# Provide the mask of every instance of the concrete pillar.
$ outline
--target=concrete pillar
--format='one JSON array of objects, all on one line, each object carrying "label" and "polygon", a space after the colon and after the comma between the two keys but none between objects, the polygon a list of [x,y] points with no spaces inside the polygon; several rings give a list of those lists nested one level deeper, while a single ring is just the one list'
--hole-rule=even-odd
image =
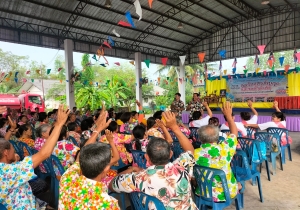
[{"label": "concrete pillar", "polygon": [[186,99],[185,94],[185,86],[186,82],[185,75],[185,67],[184,63],[183,66],[180,61],[179,72],[179,77],[180,79],[181,77],[182,81],[181,83],[179,79],[178,80],[179,93],[181,94],[181,99],[184,103],[185,104],[186,104],[185,99]]},{"label": "concrete pillar", "polygon": [[142,57],[141,56],[141,52],[136,52],[135,55],[135,65],[136,81],[136,100],[138,100],[141,104],[142,105],[143,105],[142,94],[142,85],[140,79],[141,77],[142,79],[142,65],[141,61]]},{"label": "concrete pillar", "polygon": [[66,102],[70,109],[72,110],[72,109],[75,105],[74,87],[71,84],[71,75],[72,75],[74,70],[73,65],[73,51],[74,45],[73,41],[69,39],[65,39],[64,41],[65,59],[66,81],[67,80],[70,82],[66,82]]}]

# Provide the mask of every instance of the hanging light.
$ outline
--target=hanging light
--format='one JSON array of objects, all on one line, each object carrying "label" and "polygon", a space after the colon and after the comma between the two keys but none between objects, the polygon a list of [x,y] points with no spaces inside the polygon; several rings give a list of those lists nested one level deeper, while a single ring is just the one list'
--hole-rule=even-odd
[{"label": "hanging light", "polygon": [[261,3],[262,5],[266,5],[270,3],[270,1],[268,0],[262,0]]},{"label": "hanging light", "polygon": [[180,21],[177,27],[178,29],[182,29],[183,27],[182,21],[181,23]]},{"label": "hanging light", "polygon": [[108,8],[112,7],[111,6],[111,1],[110,0],[106,0],[105,5],[104,6]]}]

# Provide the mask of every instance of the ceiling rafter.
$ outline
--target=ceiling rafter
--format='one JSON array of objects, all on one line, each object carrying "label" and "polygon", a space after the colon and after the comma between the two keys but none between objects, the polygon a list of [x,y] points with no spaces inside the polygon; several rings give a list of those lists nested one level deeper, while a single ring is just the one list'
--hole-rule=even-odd
[{"label": "ceiling rafter", "polygon": [[256,10],[256,9],[245,2],[246,1],[240,0],[225,0],[228,2],[242,10],[247,14],[255,18],[261,15],[260,11]]},{"label": "ceiling rafter", "polygon": [[249,13],[248,15],[247,13],[245,14],[242,12],[241,12],[234,8],[231,7],[233,6],[230,6],[224,3],[224,1],[220,0],[216,0],[216,1],[224,6],[229,9],[242,16],[246,18],[248,18]]}]

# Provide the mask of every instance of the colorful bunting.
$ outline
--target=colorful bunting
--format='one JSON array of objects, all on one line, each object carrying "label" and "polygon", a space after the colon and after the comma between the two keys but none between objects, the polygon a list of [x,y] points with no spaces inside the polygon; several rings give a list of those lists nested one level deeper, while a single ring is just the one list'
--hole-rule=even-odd
[{"label": "colorful bunting", "polygon": [[222,61],[220,60],[219,69],[221,72],[222,68]]},{"label": "colorful bunting", "polygon": [[39,74],[40,74],[40,70],[36,70],[36,73]]},{"label": "colorful bunting", "polygon": [[199,55],[198,56],[201,63],[204,61],[205,56],[205,52],[201,52],[197,54]]},{"label": "colorful bunting", "polygon": [[115,28],[114,30],[113,28],[112,33],[116,35],[114,36],[120,37],[120,34],[116,32]]},{"label": "colorful bunting", "polygon": [[34,82],[34,79],[31,79],[32,82]]},{"label": "colorful bunting", "polygon": [[104,56],[104,50],[102,46],[97,50],[97,53],[98,59],[102,56]]},{"label": "colorful bunting", "polygon": [[256,75],[260,70],[260,68],[256,68],[255,73],[256,71]]},{"label": "colorful bunting", "polygon": [[22,82],[25,83],[27,82],[27,79],[26,78],[22,78]]},{"label": "colorful bunting", "polygon": [[295,48],[293,56],[294,58],[294,62],[296,63],[298,59],[296,55],[297,54],[297,50]]},{"label": "colorful bunting", "polygon": [[152,6],[153,0],[148,0],[149,7],[152,8]]},{"label": "colorful bunting", "polygon": [[245,76],[247,74],[248,70],[246,69],[244,71],[243,69]]},{"label": "colorful bunting", "polygon": [[245,69],[246,69],[246,65],[242,67],[244,68]]},{"label": "colorful bunting", "polygon": [[185,63],[186,55],[182,56],[179,56],[181,63],[183,66]]},{"label": "colorful bunting", "polygon": [[300,63],[300,53],[299,52],[295,54],[297,59],[298,63]]},{"label": "colorful bunting", "polygon": [[109,41],[111,45],[111,46],[115,46],[115,42],[109,35],[108,37]]},{"label": "colorful bunting", "polygon": [[136,0],[134,3],[135,9],[136,7],[136,12],[139,17],[139,22],[142,18],[142,10],[139,0]]},{"label": "colorful bunting", "polygon": [[125,16],[130,25],[134,28],[136,28],[135,24],[134,24],[133,20],[129,11],[128,10],[125,14]]},{"label": "colorful bunting", "polygon": [[257,47],[260,52],[260,55],[263,55],[266,45],[258,45]]},{"label": "colorful bunting", "polygon": [[220,50],[219,53],[219,55],[223,58],[227,57],[226,56],[226,50]]},{"label": "colorful bunting", "polygon": [[104,41],[103,44],[104,45],[108,47],[108,48],[112,48],[108,42]]},{"label": "colorful bunting", "polygon": [[288,72],[290,67],[290,65],[286,65],[284,66],[285,72]]},{"label": "colorful bunting", "polygon": [[132,27],[130,24],[124,21],[120,20],[118,23],[118,25],[120,25],[126,27]]},{"label": "colorful bunting", "polygon": [[165,67],[166,66],[168,59],[168,57],[163,57],[165,58],[161,58],[162,63]]},{"label": "colorful bunting", "polygon": [[13,72],[9,72],[9,77],[11,77],[12,73]]},{"label": "colorful bunting", "polygon": [[52,69],[47,69],[46,71],[47,75],[50,74],[51,70]]},{"label": "colorful bunting", "polygon": [[271,69],[273,65],[273,60],[268,60],[268,64]]},{"label": "colorful bunting", "polygon": [[267,74],[267,72],[265,71],[263,71],[263,75],[266,76]]},{"label": "colorful bunting", "polygon": [[135,66],[135,61],[131,60],[133,61],[129,61],[129,63]]},{"label": "colorful bunting", "polygon": [[[93,59],[97,62],[98,61],[96,55],[94,54],[92,58]],[[90,65],[90,62],[89,63]]]},{"label": "colorful bunting", "polygon": [[30,74],[30,73],[29,69],[27,72],[26,70],[26,74]]},{"label": "colorful bunting", "polygon": [[7,82],[11,79],[8,77],[6,78],[5,78]]},{"label": "colorful bunting", "polygon": [[15,72],[15,76],[16,78],[19,72]]},{"label": "colorful bunting", "polygon": [[100,64],[101,66],[106,67],[106,65],[104,64]]},{"label": "colorful bunting", "polygon": [[281,67],[283,66],[284,60],[285,59],[282,55],[280,58],[279,56],[279,59]]},{"label": "colorful bunting", "polygon": [[59,72],[64,68],[59,68],[58,71]]},{"label": "colorful bunting", "polygon": [[222,71],[224,72],[224,75],[227,75],[227,70]]},{"label": "colorful bunting", "polygon": [[18,78],[16,77],[15,76],[14,80],[17,84],[18,82]]},{"label": "colorful bunting", "polygon": [[113,63],[118,66],[120,66],[120,63],[118,62]]},{"label": "colorful bunting", "polygon": [[150,61],[151,60],[147,59],[143,61],[145,62],[145,63],[148,68],[150,67]]},{"label": "colorful bunting", "polygon": [[254,64],[257,69],[260,64],[259,58],[257,54],[255,57]]}]

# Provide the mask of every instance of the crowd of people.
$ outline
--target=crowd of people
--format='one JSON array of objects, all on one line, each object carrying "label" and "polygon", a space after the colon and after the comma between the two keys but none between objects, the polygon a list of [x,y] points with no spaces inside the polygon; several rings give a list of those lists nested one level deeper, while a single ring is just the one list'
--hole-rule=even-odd
[{"label": "crowd of people", "polygon": [[[231,197],[235,197],[241,187],[237,182],[230,168],[230,163],[238,145],[237,138],[239,131],[243,137],[247,135],[246,128],[251,127],[263,129],[270,127],[286,128],[286,124],[284,114],[280,112],[277,101],[273,103],[276,110],[272,115],[272,122],[257,124],[258,114],[253,107],[252,102],[248,100],[248,105],[254,116],[247,112],[240,113],[243,122],[235,122],[230,102],[224,102],[222,110],[226,122],[220,126],[219,119],[215,117],[206,102],[201,102],[198,93],[194,94],[193,101],[187,105],[186,109],[191,112],[189,125],[185,125],[180,121],[181,113],[185,107],[178,92],[169,112],[158,111],[146,120],[141,104],[137,101],[138,111],[119,113],[115,113],[113,109],[106,110],[104,105],[92,115],[89,110],[82,116],[75,106],[71,111],[61,105],[49,113],[27,110],[20,112],[0,107],[0,113],[3,113],[0,120],[0,202],[9,209],[36,209],[43,207],[50,209],[56,208],[53,193],[47,188],[48,182],[37,178],[33,170],[38,167],[42,173],[46,172],[42,162],[51,155],[56,156],[65,170],[62,175],[58,169],[54,167],[57,177],[60,181],[58,209],[120,209],[118,201],[109,195],[108,191],[129,193],[135,191],[140,191],[159,198],[167,209],[198,209],[193,200],[191,190],[191,185],[193,178],[193,168],[195,164],[223,170],[226,174]],[[32,156],[24,150],[24,159],[20,160],[9,140],[16,142],[23,142],[38,152]],[[147,169],[140,168],[134,161],[128,145],[134,150],[144,151],[147,162]],[[213,199],[217,202],[224,201],[223,191],[220,181],[214,179]],[[184,152],[171,162],[173,155],[172,147],[174,134],[178,140]],[[189,127],[197,127],[200,140],[202,144],[199,148],[194,148]],[[114,171],[109,167],[118,165],[119,158],[126,165],[131,166],[122,172]],[[36,192],[36,185],[46,185],[45,190]],[[223,142],[219,144],[219,136],[226,138]],[[231,133],[222,133],[221,130],[229,130]],[[204,108],[208,116],[203,116]],[[73,137],[76,142],[71,141],[69,136]],[[286,140],[282,139],[282,144],[287,144]]]}]

